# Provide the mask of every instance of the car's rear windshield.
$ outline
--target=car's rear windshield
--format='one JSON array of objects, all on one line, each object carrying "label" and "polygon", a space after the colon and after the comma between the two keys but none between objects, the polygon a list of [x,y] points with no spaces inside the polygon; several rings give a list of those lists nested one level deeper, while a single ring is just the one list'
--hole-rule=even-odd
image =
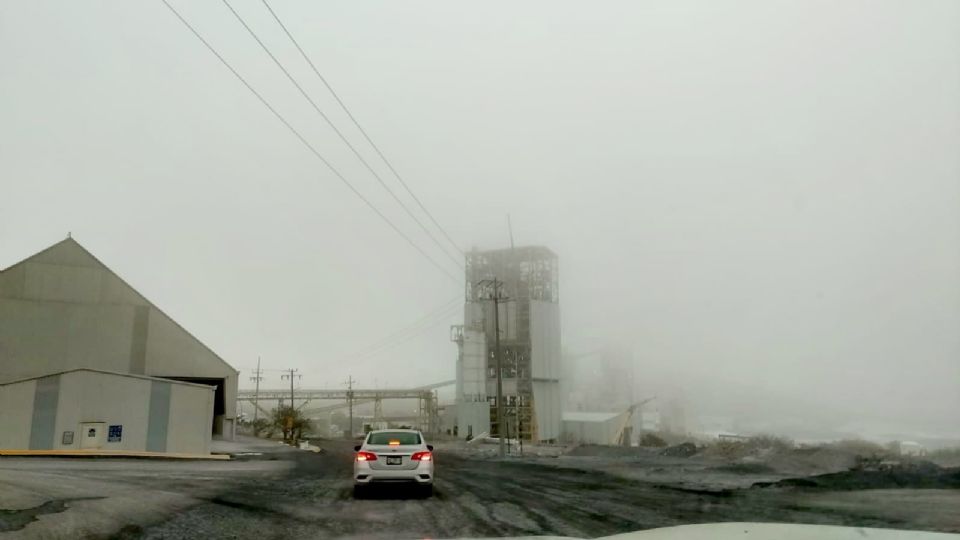
[{"label": "car's rear windshield", "polygon": [[368,444],[375,445],[416,445],[421,443],[420,434],[413,432],[381,432],[369,434]]}]

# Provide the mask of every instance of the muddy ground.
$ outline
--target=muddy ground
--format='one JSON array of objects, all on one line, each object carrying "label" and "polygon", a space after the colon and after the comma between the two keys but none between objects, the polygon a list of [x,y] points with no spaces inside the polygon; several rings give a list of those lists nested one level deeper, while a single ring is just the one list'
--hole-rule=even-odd
[{"label": "muddy ground", "polygon": [[164,539],[187,538],[382,538],[508,536],[544,534],[590,538],[628,531],[682,524],[727,521],[776,521],[960,532],[960,489],[890,489],[844,490],[805,486],[751,487],[733,479],[783,480],[769,468],[735,466],[715,472],[714,481],[697,483],[698,472],[723,464],[681,458],[659,459],[655,455],[610,457],[584,455],[563,457],[496,460],[438,448],[436,494],[427,500],[406,489],[383,489],[364,500],[353,500],[351,486],[351,449],[348,442],[325,442],[322,454],[264,446],[259,454],[226,463],[165,463],[107,460],[97,463],[81,460],[0,460],[0,502],[0,530],[11,537]]}]

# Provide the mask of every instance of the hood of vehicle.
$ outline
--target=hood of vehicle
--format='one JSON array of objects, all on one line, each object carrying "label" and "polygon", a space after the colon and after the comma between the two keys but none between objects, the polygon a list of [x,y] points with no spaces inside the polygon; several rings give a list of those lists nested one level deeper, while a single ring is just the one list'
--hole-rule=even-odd
[{"label": "hood of vehicle", "polygon": [[[652,529],[601,537],[605,540],[792,540],[929,540],[960,539],[960,534],[939,533],[919,531],[821,525],[732,522],[689,525]],[[514,540],[529,539],[542,539],[569,540],[571,537],[545,536],[528,536],[526,537],[514,537]]]}]

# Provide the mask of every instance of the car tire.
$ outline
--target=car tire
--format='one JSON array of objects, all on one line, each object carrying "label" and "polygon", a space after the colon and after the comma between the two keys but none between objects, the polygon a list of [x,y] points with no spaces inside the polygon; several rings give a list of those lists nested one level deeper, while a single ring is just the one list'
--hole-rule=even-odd
[{"label": "car tire", "polygon": [[359,485],[354,485],[353,490],[353,499],[364,499],[366,495],[366,487]]},{"label": "car tire", "polygon": [[423,485],[419,486],[419,493],[420,497],[425,499],[430,498],[434,495],[434,488],[432,482],[431,484]]}]

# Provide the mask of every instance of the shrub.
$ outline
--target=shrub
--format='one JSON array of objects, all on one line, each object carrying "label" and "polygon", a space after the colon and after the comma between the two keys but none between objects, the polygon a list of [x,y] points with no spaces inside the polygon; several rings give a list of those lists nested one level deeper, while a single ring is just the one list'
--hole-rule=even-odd
[{"label": "shrub", "polygon": [[929,454],[931,457],[946,458],[956,458],[960,459],[960,447],[954,447],[952,448],[943,448],[931,451]]},{"label": "shrub", "polygon": [[749,455],[751,452],[745,441],[735,440],[721,439],[707,446],[704,452],[706,455],[722,457],[726,459],[737,459]]},{"label": "shrub", "polygon": [[640,437],[639,445],[645,447],[656,447],[660,448],[668,446],[667,442],[662,438],[656,434],[652,433],[645,433]]},{"label": "shrub", "polygon": [[889,451],[879,444],[860,439],[848,439],[834,442],[826,446],[846,452],[861,456],[877,456],[889,454]]},{"label": "shrub", "polygon": [[260,437],[262,433],[268,429],[271,424],[271,420],[266,418],[261,417],[250,423],[251,428],[253,436]]},{"label": "shrub", "polygon": [[960,447],[955,447],[951,448],[945,448],[934,450],[928,453],[928,459],[937,464],[944,467],[956,467],[960,466]]},{"label": "shrub", "polygon": [[765,434],[739,439],[719,439],[709,444],[705,450],[706,455],[717,456],[732,460],[754,455],[771,452],[776,453],[785,453],[796,447],[794,441],[785,437]]},{"label": "shrub", "polygon": [[785,452],[795,448],[795,444],[793,440],[785,437],[767,434],[761,434],[750,437],[746,442],[747,447],[751,450],[771,450],[775,452]]}]

